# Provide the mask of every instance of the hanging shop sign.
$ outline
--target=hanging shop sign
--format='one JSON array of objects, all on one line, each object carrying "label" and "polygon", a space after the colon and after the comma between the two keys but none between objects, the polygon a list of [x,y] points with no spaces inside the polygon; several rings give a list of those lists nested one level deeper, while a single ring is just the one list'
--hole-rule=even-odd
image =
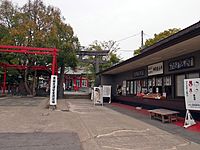
[{"label": "hanging shop sign", "polygon": [[168,66],[169,70],[170,71],[179,70],[189,68],[194,66],[194,57],[189,57],[179,60],[169,62]]},{"label": "hanging shop sign", "polygon": [[161,63],[158,63],[151,65],[148,66],[148,76],[156,75],[159,74],[163,74],[163,62],[159,62]]},{"label": "hanging shop sign", "polygon": [[55,75],[51,75],[51,80],[50,95],[50,105],[54,106],[57,105],[57,76]]},{"label": "hanging shop sign", "polygon": [[185,99],[186,109],[189,110],[200,110],[200,78],[196,78],[192,79],[184,79],[184,85]]},{"label": "hanging shop sign", "polygon": [[145,76],[145,70],[141,70],[137,71],[133,73],[133,77],[136,77],[134,78],[139,77]]}]

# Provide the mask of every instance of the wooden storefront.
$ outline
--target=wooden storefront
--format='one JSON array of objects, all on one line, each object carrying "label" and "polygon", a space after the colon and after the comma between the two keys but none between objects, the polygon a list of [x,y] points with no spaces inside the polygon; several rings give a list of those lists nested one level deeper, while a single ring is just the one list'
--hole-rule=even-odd
[{"label": "wooden storefront", "polygon": [[[144,49],[141,54],[131,58],[119,64],[101,72],[99,74],[101,78],[101,84],[108,84],[112,85],[112,94],[115,100],[122,101],[130,103],[135,103],[139,105],[148,105],[154,107],[159,107],[172,109],[177,110],[185,110],[184,92],[184,88],[183,83],[184,79],[199,78],[200,76],[200,22],[197,23],[179,32],[174,35],[167,38],[149,47]],[[118,95],[116,88],[120,86],[122,89],[122,95]]]}]

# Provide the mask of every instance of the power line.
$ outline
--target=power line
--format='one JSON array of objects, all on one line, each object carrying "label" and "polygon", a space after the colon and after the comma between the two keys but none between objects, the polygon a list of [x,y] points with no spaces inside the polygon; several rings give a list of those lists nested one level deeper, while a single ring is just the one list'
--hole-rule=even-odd
[{"label": "power line", "polygon": [[139,33],[132,35],[118,40],[115,42],[118,42],[123,41],[136,36],[141,34]]},{"label": "power line", "polygon": [[149,34],[145,33],[143,33],[145,37],[146,36],[151,37]]},{"label": "power line", "polygon": [[129,52],[133,51],[133,49],[127,50],[122,50],[124,49],[120,50],[117,51],[120,51]]},{"label": "power line", "polygon": [[132,51],[124,51],[122,50],[123,53],[133,53],[133,49]]}]

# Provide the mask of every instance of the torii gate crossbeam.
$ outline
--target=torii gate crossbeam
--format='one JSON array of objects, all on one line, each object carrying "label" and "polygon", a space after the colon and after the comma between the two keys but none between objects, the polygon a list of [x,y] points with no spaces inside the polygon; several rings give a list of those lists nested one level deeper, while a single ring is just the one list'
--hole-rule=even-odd
[{"label": "torii gate crossbeam", "polygon": [[[57,73],[57,57],[58,49],[54,48],[40,48],[32,47],[18,46],[14,46],[0,45],[0,53],[18,53],[34,55],[51,55],[52,57],[52,75],[56,75],[54,74]],[[48,68],[45,66],[32,66],[30,67],[26,66],[14,65],[2,63],[0,63],[0,66],[4,68],[4,77],[3,90],[3,94],[5,94],[6,84],[6,72],[7,68],[11,68],[24,69],[29,68],[33,70],[45,70]]]}]

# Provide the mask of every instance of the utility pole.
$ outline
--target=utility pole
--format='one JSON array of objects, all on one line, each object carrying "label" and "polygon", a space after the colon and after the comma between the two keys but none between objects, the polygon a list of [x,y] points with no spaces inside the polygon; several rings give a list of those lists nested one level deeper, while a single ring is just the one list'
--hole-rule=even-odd
[{"label": "utility pole", "polygon": [[144,45],[143,41],[144,35],[143,29],[141,32],[141,49],[143,49]]}]

